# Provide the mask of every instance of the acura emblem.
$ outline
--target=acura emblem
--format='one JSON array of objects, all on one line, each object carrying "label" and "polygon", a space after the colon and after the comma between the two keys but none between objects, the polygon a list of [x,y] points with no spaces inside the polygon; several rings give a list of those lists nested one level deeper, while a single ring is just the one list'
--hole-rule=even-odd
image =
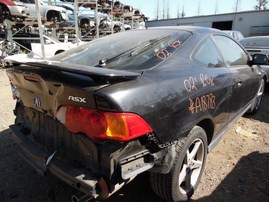
[{"label": "acura emblem", "polygon": [[35,97],[34,100],[34,105],[39,108],[41,107],[41,101],[39,97]]}]

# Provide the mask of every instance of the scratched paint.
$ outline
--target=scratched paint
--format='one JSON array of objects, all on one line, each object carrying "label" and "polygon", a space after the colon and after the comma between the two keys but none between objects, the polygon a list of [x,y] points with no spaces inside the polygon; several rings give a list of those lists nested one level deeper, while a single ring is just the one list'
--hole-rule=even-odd
[{"label": "scratched paint", "polygon": [[189,98],[189,109],[191,112],[192,113],[204,112],[209,110],[211,109],[215,109],[216,105],[216,98],[214,94],[212,93],[210,93],[210,94],[197,97],[195,99]]},{"label": "scratched paint", "polygon": [[[203,112],[207,111],[211,109],[215,109],[216,105],[216,98],[214,93],[210,93],[210,94],[203,95],[193,98],[189,98],[189,106],[188,108],[191,113],[196,113]],[[188,78],[184,80],[184,86],[186,91],[190,93],[194,91],[196,91],[200,88],[208,88],[214,86],[214,79],[205,74],[200,74],[198,79],[195,77],[191,76]],[[203,85],[198,85],[201,83]]]},{"label": "scratched paint", "polygon": [[154,56],[158,57],[159,59],[164,60],[171,56],[174,51],[179,47],[181,46],[182,42],[179,40],[175,40],[177,41],[174,41],[168,44],[168,47],[164,48],[159,51],[155,53],[154,52]]}]

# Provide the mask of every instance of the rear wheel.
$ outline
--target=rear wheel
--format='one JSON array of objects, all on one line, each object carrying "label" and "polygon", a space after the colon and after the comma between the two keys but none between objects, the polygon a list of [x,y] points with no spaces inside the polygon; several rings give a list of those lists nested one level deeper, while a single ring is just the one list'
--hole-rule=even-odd
[{"label": "rear wheel", "polygon": [[113,29],[115,31],[113,32],[117,32],[116,33],[121,31],[121,27],[119,25],[115,25]]},{"label": "rear wheel", "polygon": [[186,201],[192,196],[198,185],[203,172],[207,154],[207,139],[205,131],[199,126],[195,126],[190,132],[187,137],[179,141],[176,145],[176,157],[174,161],[173,165],[169,173],[165,174],[157,173],[151,173],[151,185],[154,192],[159,196],[164,199],[168,201]]},{"label": "rear wheel", "polygon": [[89,26],[89,20],[87,19],[82,19],[80,23],[80,28],[88,28]]},{"label": "rear wheel", "polygon": [[49,11],[47,14],[47,21],[52,22],[60,22],[61,20],[60,13],[56,11]]},{"label": "rear wheel", "polygon": [[5,5],[1,4],[0,5],[0,21],[1,23],[4,22],[5,19],[11,19],[11,15],[9,10]]}]

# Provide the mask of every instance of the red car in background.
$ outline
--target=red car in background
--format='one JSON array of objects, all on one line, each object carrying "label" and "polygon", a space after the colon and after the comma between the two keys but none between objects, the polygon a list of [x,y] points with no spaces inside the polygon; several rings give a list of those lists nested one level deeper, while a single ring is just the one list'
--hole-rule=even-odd
[{"label": "red car in background", "polygon": [[27,18],[29,15],[29,10],[22,2],[15,0],[0,0],[0,22],[3,22],[5,18],[6,19],[23,18]]}]

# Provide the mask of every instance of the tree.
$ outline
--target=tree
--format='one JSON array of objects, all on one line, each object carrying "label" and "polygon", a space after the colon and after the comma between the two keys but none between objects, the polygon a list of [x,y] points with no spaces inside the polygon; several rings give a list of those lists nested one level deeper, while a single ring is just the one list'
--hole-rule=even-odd
[{"label": "tree", "polygon": [[255,6],[255,10],[266,10],[267,9],[266,4],[269,2],[266,0],[257,0],[257,4],[259,4]]}]

